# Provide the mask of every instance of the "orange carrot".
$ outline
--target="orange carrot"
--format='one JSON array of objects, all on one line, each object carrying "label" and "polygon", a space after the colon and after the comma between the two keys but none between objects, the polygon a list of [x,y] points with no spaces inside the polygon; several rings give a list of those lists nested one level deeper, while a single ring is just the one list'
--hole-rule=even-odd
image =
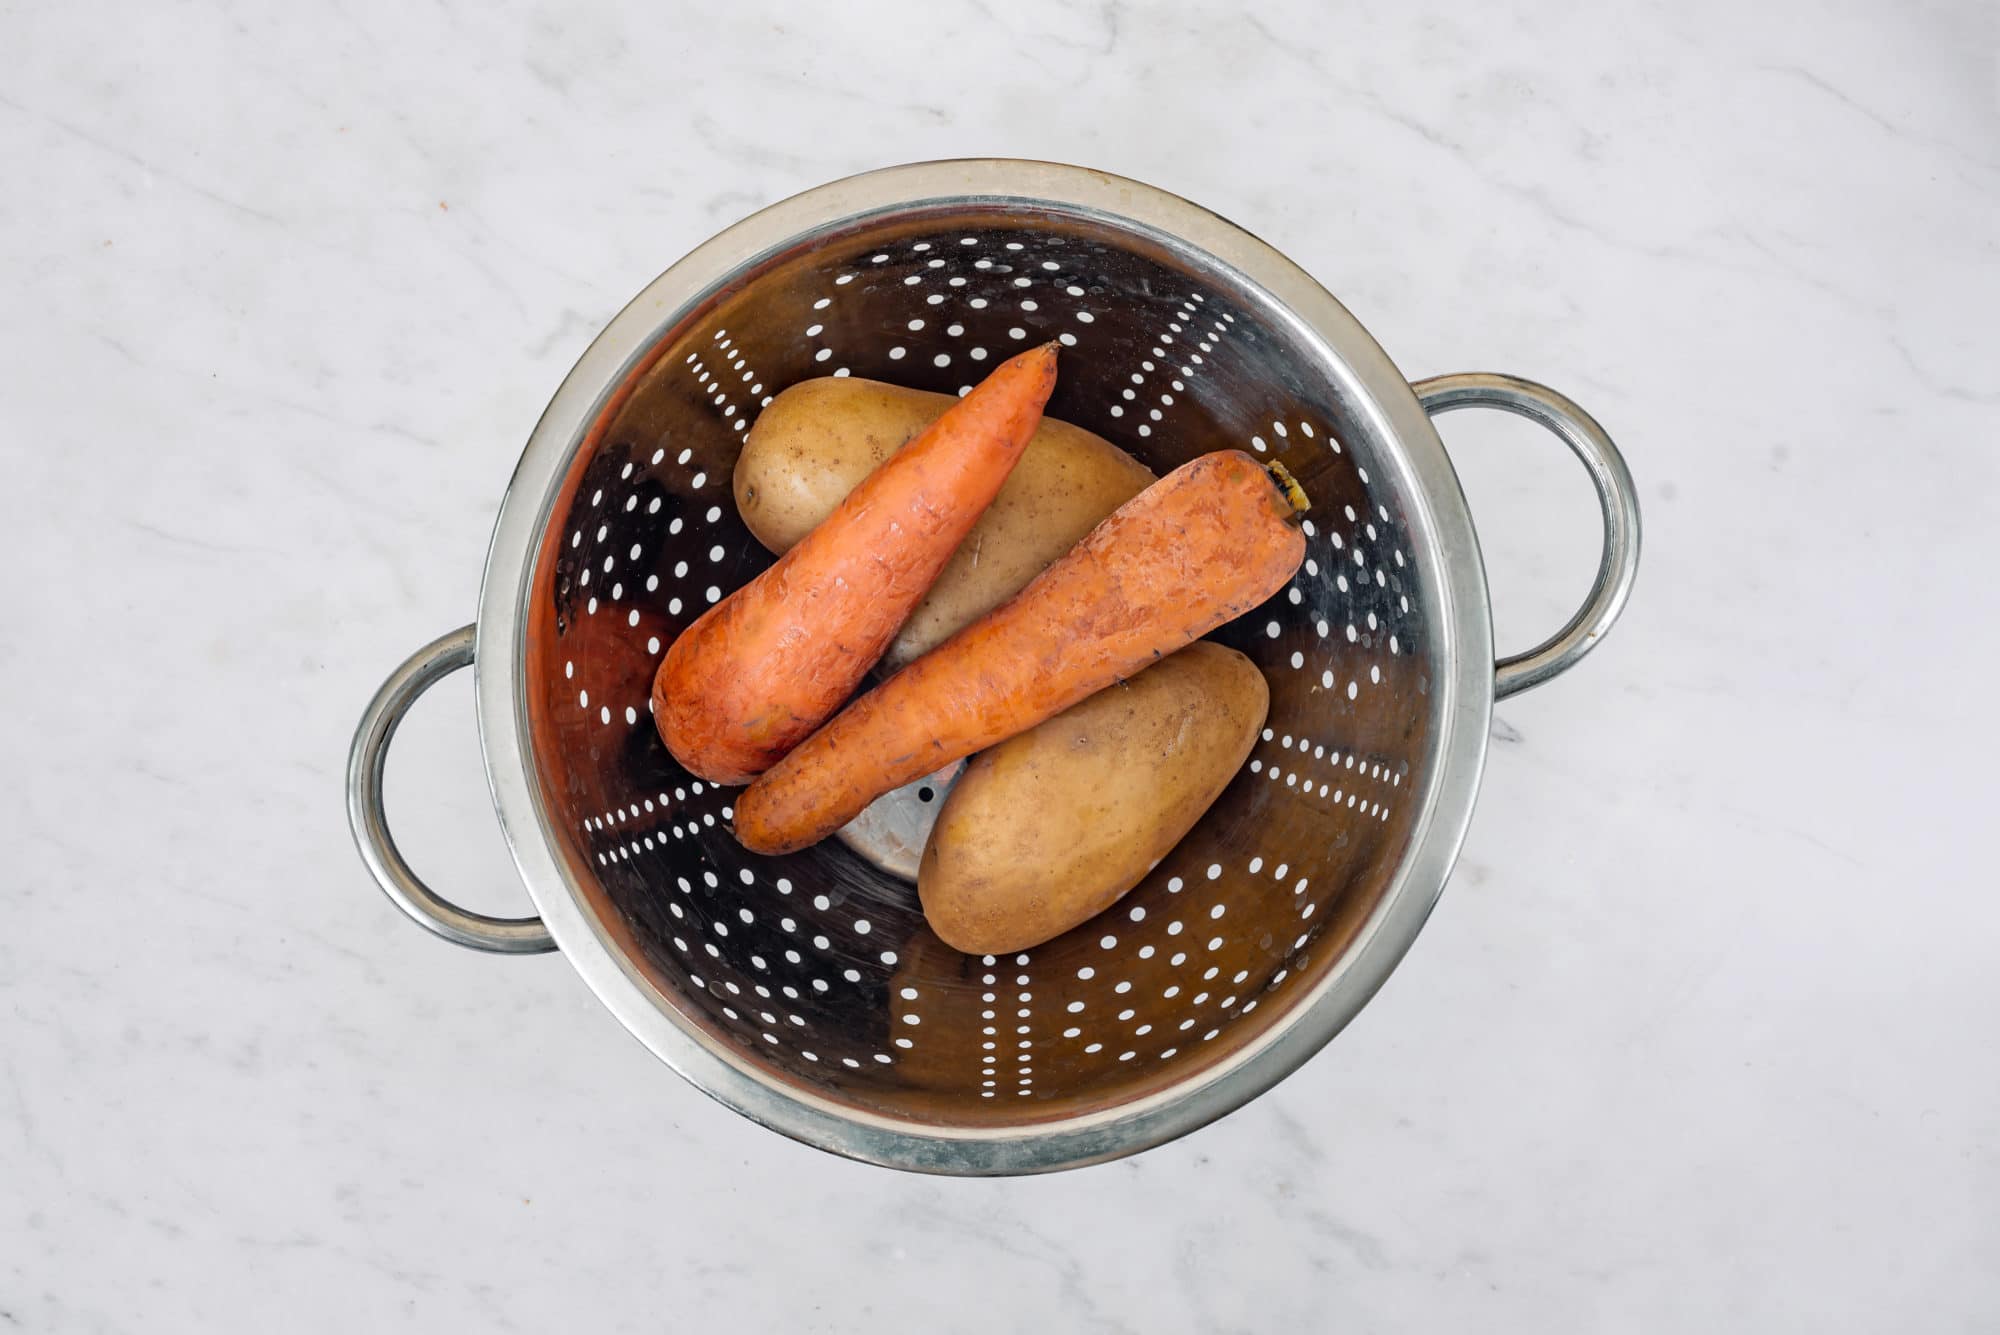
[{"label": "orange carrot", "polygon": [[859,484],[831,515],[768,569],[696,620],[669,648],[653,684],[654,719],[668,748],[692,773],[719,783],[743,783],[762,772],[821,724],[859,685],[999,490],[1034,433],[1055,380],[1056,344],[1047,344],[1007,361]]},{"label": "orange carrot", "polygon": [[1245,453],[1224,451],[1198,457],[1140,493],[1015,596],[855,702],[753,783],[735,802],[736,837],[751,851],[769,854],[796,851],[834,832],[881,794],[1025,730],[1256,606],[1286,584],[1304,559],[1305,541],[1294,521],[1304,500]]}]

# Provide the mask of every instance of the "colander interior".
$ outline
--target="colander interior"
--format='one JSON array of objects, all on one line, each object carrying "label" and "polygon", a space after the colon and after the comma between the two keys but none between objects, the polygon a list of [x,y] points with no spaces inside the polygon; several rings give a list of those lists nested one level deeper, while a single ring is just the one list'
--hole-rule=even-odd
[{"label": "colander interior", "polygon": [[[578,445],[535,566],[524,676],[535,780],[588,912],[669,1014],[762,1079],[860,1109],[930,1125],[975,1127],[1063,1119],[1139,1098],[1197,1074],[1275,1023],[1344,956],[1409,846],[1434,716],[1427,614],[1404,501],[1351,420],[1318,346],[1267,296],[1203,255],[1114,218],[998,204],[895,210],[759,258],[673,323]],[[1110,912],[1049,944],[1009,957],[964,957],[926,930],[913,885],[879,871],[834,840],[788,858],[749,855],[729,833],[734,791],[693,779],[664,749],[649,718],[649,682],[666,645],[702,611],[771,562],[732,506],[731,468],[761,405],[801,378],[854,375],[961,394],[1007,355],[1054,337],[1066,346],[1049,414],[1096,431],[1162,474],[1199,453],[1232,446],[1285,463],[1311,496],[1307,561],[1287,590],[1215,635],[1259,664],[1270,686],[1270,719],[1247,764],[1188,838]]]}]

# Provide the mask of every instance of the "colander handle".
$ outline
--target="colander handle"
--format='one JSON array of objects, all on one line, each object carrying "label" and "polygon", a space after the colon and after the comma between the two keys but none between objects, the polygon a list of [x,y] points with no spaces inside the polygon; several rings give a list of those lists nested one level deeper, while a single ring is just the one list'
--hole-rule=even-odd
[{"label": "colander handle", "polygon": [[1594,584],[1582,607],[1557,633],[1529,651],[1498,660],[1494,693],[1499,700],[1539,685],[1571,668],[1589,652],[1622,614],[1635,578],[1642,537],[1636,488],[1625,461],[1603,428],[1577,404],[1553,389],[1519,377],[1490,373],[1461,373],[1428,378],[1412,385],[1421,406],[1432,416],[1467,407],[1495,407],[1527,418],[1557,434],[1584,463],[1595,487],[1603,515],[1604,545]]},{"label": "colander handle", "polygon": [[541,953],[555,949],[555,942],[538,917],[503,920],[454,906],[424,884],[404,859],[388,828],[382,794],[387,749],[400,722],[417,697],[441,678],[474,662],[475,627],[467,626],[443,636],[418,650],[389,676],[366,708],[350,750],[347,781],[348,813],[356,843],[365,864],[388,897],[419,925],[456,944],[489,952],[513,954]]}]

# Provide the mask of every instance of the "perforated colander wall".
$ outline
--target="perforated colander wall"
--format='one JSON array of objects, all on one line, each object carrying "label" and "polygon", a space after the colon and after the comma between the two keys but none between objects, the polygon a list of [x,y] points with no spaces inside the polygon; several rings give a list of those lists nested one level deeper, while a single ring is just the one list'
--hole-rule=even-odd
[{"label": "perforated colander wall", "polygon": [[[588,902],[682,1019],[777,1076],[871,1108],[930,1121],[970,1124],[1052,1118],[1120,1101],[1172,1083],[1284,1011],[1307,981],[1334,964],[1388,880],[1405,843],[1429,727],[1427,618],[1400,501],[1351,450],[1339,403],[1285,323],[1154,238],[1085,218],[992,210],[859,226],[804,254],[778,256],[681,323],[591,436],[571,475],[536,585],[546,631],[531,637],[528,686],[540,783],[592,884]],[[1202,452],[1232,446],[1284,461],[1311,495],[1307,560],[1287,590],[1215,636],[1257,661],[1272,688],[1269,722],[1247,763],[1196,830],[1111,912],[1050,944],[1006,958],[960,956],[926,931],[912,885],[880,873],[834,841],[783,859],[748,855],[729,834],[732,793],[688,776],[659,743],[648,712],[651,674],[674,635],[771,560],[733,512],[730,470],[758,410],[787,385],[815,375],[854,375],[961,394],[1008,354],[1054,337],[1066,348],[1050,415],[1093,429],[1162,473]]]}]

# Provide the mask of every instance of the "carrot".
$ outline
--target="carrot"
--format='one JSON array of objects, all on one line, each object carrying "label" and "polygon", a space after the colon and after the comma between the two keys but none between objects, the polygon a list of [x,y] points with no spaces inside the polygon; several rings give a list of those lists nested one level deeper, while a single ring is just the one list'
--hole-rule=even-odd
[{"label": "carrot", "polygon": [[752,784],[735,802],[735,834],[747,849],[768,854],[796,851],[834,832],[881,794],[1028,729],[1254,607],[1283,587],[1301,564],[1306,544],[1294,521],[1305,502],[1245,453],[1224,451],[1204,455],[1176,470],[1124,505],[1014,597],[856,701]]},{"label": "carrot", "polygon": [[831,515],[768,569],[700,617],[671,646],[657,671],[652,692],[656,724],[669,750],[692,773],[719,783],[743,783],[759,774],[819,726],[860,684],[996,494],[1034,434],[1055,379],[1056,344],[1047,344],[1006,362],[860,483]]}]

